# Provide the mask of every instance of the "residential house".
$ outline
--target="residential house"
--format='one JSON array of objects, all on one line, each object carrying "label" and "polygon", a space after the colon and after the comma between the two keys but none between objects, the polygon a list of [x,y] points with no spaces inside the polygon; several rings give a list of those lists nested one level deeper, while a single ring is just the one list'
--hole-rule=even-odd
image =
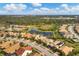
[{"label": "residential house", "polygon": [[28,33],[23,36],[27,38],[32,38],[33,37],[32,34]]},{"label": "residential house", "polygon": [[16,54],[19,56],[26,56],[31,53],[32,53],[32,47],[28,46],[26,47],[22,47],[16,51]]},{"label": "residential house", "polygon": [[64,46],[59,49],[65,53],[65,55],[68,55],[70,51],[71,53],[73,49],[73,47]]}]

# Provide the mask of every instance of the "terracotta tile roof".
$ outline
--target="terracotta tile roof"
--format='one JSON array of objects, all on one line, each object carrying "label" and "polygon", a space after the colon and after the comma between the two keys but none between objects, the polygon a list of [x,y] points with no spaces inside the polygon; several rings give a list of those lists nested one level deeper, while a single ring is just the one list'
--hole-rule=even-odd
[{"label": "terracotta tile roof", "polygon": [[8,41],[6,42],[2,42],[4,43],[0,44],[1,47],[0,48],[6,48],[10,46],[10,44],[14,44],[13,43],[12,41]]},{"label": "terracotta tile roof", "polygon": [[31,38],[32,36],[32,34],[28,33],[24,35],[24,37]]},{"label": "terracotta tile roof", "polygon": [[25,50],[21,48],[20,49],[16,51],[17,56],[18,55],[22,55],[23,54]]},{"label": "terracotta tile roof", "polygon": [[20,56],[21,55],[23,54],[25,50],[32,50],[32,47],[28,46],[29,47],[23,47],[17,50],[15,53]]},{"label": "terracotta tile roof", "polygon": [[62,50],[66,55],[70,52],[72,52],[73,48],[72,47],[64,46],[59,49]]},{"label": "terracotta tile roof", "polygon": [[20,44],[18,43],[17,43],[12,46],[5,49],[3,50],[7,53],[13,53],[20,48]]},{"label": "terracotta tile roof", "polygon": [[29,47],[21,47],[25,50],[32,50],[32,47],[28,46]]}]

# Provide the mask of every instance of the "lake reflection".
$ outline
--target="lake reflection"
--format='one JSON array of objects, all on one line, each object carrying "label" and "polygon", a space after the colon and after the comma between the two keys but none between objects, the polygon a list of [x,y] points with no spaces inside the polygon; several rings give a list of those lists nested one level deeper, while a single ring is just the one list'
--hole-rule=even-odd
[{"label": "lake reflection", "polygon": [[27,31],[32,34],[39,34],[45,36],[50,36],[54,33],[52,32],[48,31],[50,32],[46,31],[41,31],[37,29],[31,29]]}]

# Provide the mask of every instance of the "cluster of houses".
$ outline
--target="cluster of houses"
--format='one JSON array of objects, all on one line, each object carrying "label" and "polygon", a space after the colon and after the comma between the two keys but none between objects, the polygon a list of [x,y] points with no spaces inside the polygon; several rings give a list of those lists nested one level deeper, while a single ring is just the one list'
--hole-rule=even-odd
[{"label": "cluster of houses", "polygon": [[[22,47],[20,42],[18,41],[19,40],[15,38],[20,36],[22,38],[26,38],[24,37],[30,38],[31,36],[31,34],[23,32],[21,31],[27,28],[26,27],[25,25],[11,25],[7,27],[5,26],[0,27],[0,38],[3,38],[3,40],[0,39],[0,49],[3,49],[1,50],[5,52],[5,55],[14,55],[21,56],[25,56],[31,53],[32,53],[32,48],[33,47],[29,46]],[[10,40],[5,40],[7,39],[5,38],[9,39],[9,37],[11,37]],[[12,40],[14,38],[17,40]]]},{"label": "cluster of houses", "polygon": [[67,20],[72,19],[77,19],[76,15],[75,17],[69,17],[61,16],[55,17],[56,16],[52,17],[44,17],[40,19],[69,19]]},{"label": "cluster of houses", "polygon": [[0,49],[2,49],[5,53],[6,57],[8,54],[9,56],[11,55],[14,56],[12,55],[16,56],[14,55],[21,56],[27,56],[27,55],[32,53],[32,47],[30,46],[26,46],[22,47],[20,42],[16,41],[8,40],[10,41],[0,41]]},{"label": "cluster of houses", "polygon": [[58,48],[59,47],[63,46],[64,44],[64,42],[58,41],[56,41],[52,39],[50,39],[44,36],[40,35],[32,35],[36,38],[34,39],[39,41],[40,40],[48,45],[55,46]]},{"label": "cluster of houses", "polygon": [[[21,56],[26,56],[29,52],[29,54],[32,53],[32,47],[22,47],[20,46],[20,42],[11,40],[7,41],[3,40],[5,41],[0,42],[0,48],[4,50],[3,51],[7,53],[7,54],[14,55],[12,54],[16,55],[14,54]],[[60,50],[64,52],[66,55],[70,52],[72,52],[73,48],[71,47],[66,46],[65,47],[64,42],[59,41],[47,38],[47,37],[40,35],[32,34],[28,33],[24,36],[28,38],[29,38],[29,39],[34,37],[34,40],[38,40],[39,41],[40,40],[48,45],[50,49],[52,46],[52,48],[55,47]],[[16,47],[17,47],[17,48],[16,49]]]},{"label": "cluster of houses", "polygon": [[2,38],[9,37],[22,37],[26,36],[26,33],[22,31],[26,29],[26,26],[24,25],[9,25],[11,26],[6,27],[8,26],[4,26],[0,27],[0,37],[4,37]]},{"label": "cluster of houses", "polygon": [[78,23],[75,27],[76,32],[79,33],[79,25]]},{"label": "cluster of houses", "polygon": [[11,25],[7,26],[0,26],[0,30],[12,31],[21,31],[27,28],[27,26],[23,25]]},{"label": "cluster of houses", "polygon": [[[52,48],[55,47],[60,50],[64,52],[66,55],[70,52],[72,52],[73,48],[71,47],[66,46],[63,44],[65,43],[57,40],[55,40],[51,39],[46,36],[45,36],[38,34],[32,33],[20,32],[25,29],[26,29],[26,26],[21,26],[23,25],[19,26],[21,25],[10,25],[10,27],[6,29],[6,30],[5,32],[5,27],[1,28],[3,29],[0,28],[0,37],[3,37],[4,40],[6,36],[6,38],[9,37],[19,37],[27,39],[27,38],[31,39],[29,38],[35,38],[33,39],[39,41],[40,40],[48,45],[50,49],[52,46]],[[32,53],[32,47],[31,46],[27,46],[21,47],[21,43],[17,41],[9,40],[5,41],[5,40],[1,41],[0,42],[0,49],[3,49],[4,52],[8,54],[6,55],[10,54],[8,55],[16,55],[21,56],[25,56],[31,53]],[[68,25],[64,25],[60,28],[60,32],[65,34],[65,36],[68,35],[66,36],[71,35],[69,33],[66,29]],[[43,32],[46,34],[50,34],[51,33],[47,33]],[[16,47],[17,47],[17,48],[16,49]]]},{"label": "cluster of houses", "polygon": [[20,32],[9,31],[5,32],[7,31],[0,31],[0,37],[6,38],[4,37],[8,38],[6,37],[13,37],[11,38],[16,37],[20,38],[18,37],[24,38],[22,37],[26,38],[24,37],[30,38],[31,34],[23,32],[18,33]]},{"label": "cluster of houses", "polygon": [[60,34],[64,37],[69,38],[73,38],[74,36],[72,33],[71,34],[69,30],[70,26],[69,24],[63,24],[59,29]]},{"label": "cluster of houses", "polygon": [[70,39],[71,39],[76,42],[79,42],[79,38],[78,31],[79,33],[79,28],[78,24],[63,24],[59,29],[59,33],[64,37]]},{"label": "cluster of houses", "polygon": [[63,36],[68,38],[72,36],[70,32],[68,30],[68,26],[70,25],[66,24],[63,24],[59,29],[60,34]]},{"label": "cluster of houses", "polygon": [[33,34],[32,37],[36,38],[34,39],[38,41],[40,40],[48,45],[50,49],[51,47],[54,48],[55,47],[60,50],[64,52],[66,55],[70,52],[72,52],[73,48],[71,47],[65,46],[64,42],[57,40],[50,39],[45,36]]}]

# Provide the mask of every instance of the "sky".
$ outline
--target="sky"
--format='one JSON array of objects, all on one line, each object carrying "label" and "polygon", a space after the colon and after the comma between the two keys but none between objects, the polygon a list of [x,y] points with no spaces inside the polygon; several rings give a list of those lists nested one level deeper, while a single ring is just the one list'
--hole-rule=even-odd
[{"label": "sky", "polygon": [[79,3],[0,3],[0,15],[79,15]]}]

